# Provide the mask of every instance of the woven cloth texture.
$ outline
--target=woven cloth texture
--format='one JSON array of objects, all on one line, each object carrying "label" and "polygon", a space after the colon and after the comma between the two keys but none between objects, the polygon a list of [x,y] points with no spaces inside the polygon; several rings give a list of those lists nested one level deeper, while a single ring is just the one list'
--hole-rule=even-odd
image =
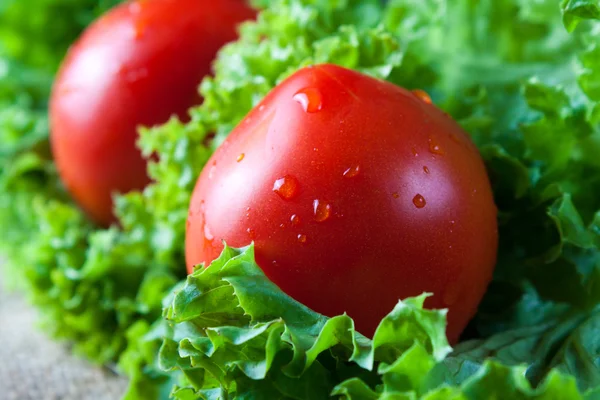
[{"label": "woven cloth texture", "polygon": [[[0,283],[0,400],[118,400],[125,391],[126,381],[110,372],[89,364],[84,360],[72,356],[65,345],[54,342],[44,335],[36,325],[36,313],[23,299],[21,295],[5,291]],[[0,280],[2,276],[2,264],[0,260]]]}]

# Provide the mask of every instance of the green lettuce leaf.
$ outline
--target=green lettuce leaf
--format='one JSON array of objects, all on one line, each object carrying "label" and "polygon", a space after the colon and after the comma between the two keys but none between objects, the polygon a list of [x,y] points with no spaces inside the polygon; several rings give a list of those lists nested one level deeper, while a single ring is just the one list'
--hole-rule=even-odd
[{"label": "green lettuce leaf", "polygon": [[39,218],[33,210],[33,204],[56,200],[64,201],[66,197],[53,166],[48,143],[48,123],[46,107],[53,75],[68,48],[86,25],[96,16],[119,1],[113,0],[36,0],[25,2],[14,0],[5,0],[0,5],[0,224],[2,231],[0,250],[6,256],[8,265],[6,277],[10,284],[23,283],[22,266],[30,264],[25,250],[34,240]]},{"label": "green lettuce leaf", "polygon": [[0,55],[6,54],[6,56],[36,70],[48,71],[52,73],[57,67],[67,49],[84,28],[90,23],[101,13],[122,0],[31,0],[27,2],[16,0],[4,0],[0,6]]},{"label": "green lettuce leaf", "polygon": [[596,0],[563,0],[561,7],[563,11],[563,20],[566,28],[571,32],[573,31],[582,20],[593,19],[600,20],[600,3]]},{"label": "green lettuce leaf", "polygon": [[[446,374],[457,382],[465,382],[491,358],[505,365],[526,365],[526,377],[537,385],[552,368],[572,375],[581,390],[597,390],[599,383],[598,347],[596,340],[600,259],[597,223],[600,204],[598,183],[600,179],[596,149],[600,138],[597,114],[598,100],[595,89],[600,81],[596,72],[598,32],[588,26],[575,32],[581,46],[573,55],[573,59],[550,75],[546,70],[522,83],[520,92],[511,92],[511,88],[480,85],[470,106],[472,115],[465,115],[464,124],[470,128],[481,148],[488,167],[500,213],[500,240],[499,260],[495,276],[469,334],[480,338],[462,343],[445,362]],[[507,95],[506,99],[522,97],[523,102],[498,124],[491,117],[481,123],[482,116],[497,112],[490,94],[498,95],[503,89]],[[562,4],[565,15],[584,17],[580,8],[585,2],[572,1]]]},{"label": "green lettuce leaf", "polygon": [[356,332],[351,318],[346,315],[327,318],[308,309],[285,294],[269,280],[255,263],[253,247],[234,249],[226,246],[220,257],[207,268],[197,269],[175,293],[164,314],[168,332],[160,350],[158,361],[161,368],[180,378],[171,395],[179,400],[220,398],[285,399],[325,399],[331,396],[347,399],[473,399],[494,398],[527,399],[584,399],[573,377],[553,369],[535,389],[526,378],[527,367],[517,364],[511,368],[488,360],[460,383],[450,371],[451,363],[457,363],[457,357],[445,358],[451,350],[445,336],[445,311],[425,310],[422,306],[427,295],[402,300],[381,322],[372,340]]}]

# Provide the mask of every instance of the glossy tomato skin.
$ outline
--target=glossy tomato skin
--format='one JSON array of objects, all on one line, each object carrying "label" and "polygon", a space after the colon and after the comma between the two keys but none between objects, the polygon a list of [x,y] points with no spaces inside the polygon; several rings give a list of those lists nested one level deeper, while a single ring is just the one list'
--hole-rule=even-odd
[{"label": "glossy tomato skin", "polygon": [[107,225],[114,220],[111,193],[142,189],[149,181],[146,171],[146,164],[135,144],[138,126],[151,126],[164,123],[174,114],[185,120],[189,107],[201,101],[197,88],[203,77],[210,73],[211,64],[220,46],[236,38],[238,23],[254,17],[254,12],[241,0],[140,0],[119,5],[94,23],[71,48],[62,66],[52,92],[50,107],[52,148],[61,177],[71,194],[93,220],[102,225]]},{"label": "glossy tomato skin", "polygon": [[497,251],[496,210],[485,168],[476,148],[458,125],[419,93],[415,94],[385,82],[334,65],[320,65],[300,70],[277,87],[235,129],[209,162],[200,176],[191,201],[186,244],[188,271],[195,265],[215,259],[223,248],[222,239],[232,246],[244,246],[254,241],[257,261],[268,277],[289,295],[318,312],[331,316],[346,312],[355,319],[357,330],[371,336],[380,321],[400,299],[428,292],[436,294],[425,303],[432,308],[449,308],[448,338],[454,343],[475,312],[491,278]]}]

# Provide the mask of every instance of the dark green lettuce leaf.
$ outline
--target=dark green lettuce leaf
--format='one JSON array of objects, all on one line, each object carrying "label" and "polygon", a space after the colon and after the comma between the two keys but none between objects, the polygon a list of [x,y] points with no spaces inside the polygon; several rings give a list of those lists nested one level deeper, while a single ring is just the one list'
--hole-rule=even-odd
[{"label": "dark green lettuce leaf", "polygon": [[[600,192],[600,171],[596,157],[589,152],[589,147],[600,139],[598,124],[591,112],[596,106],[595,101],[587,95],[588,89],[577,83],[583,79],[581,75],[573,80],[565,80],[562,87],[532,79],[522,87],[526,104],[512,125],[507,127],[504,134],[513,140],[500,148],[493,138],[487,145],[491,135],[486,132],[479,137],[490,173],[500,213],[501,244],[496,274],[499,284],[493,285],[488,297],[498,298],[494,290],[505,290],[509,283],[525,294],[526,283],[530,284],[543,299],[559,303],[565,303],[582,310],[593,308],[599,301],[597,287],[599,273],[598,232],[593,221],[600,207],[600,198],[595,194]],[[589,86],[594,84],[588,72],[584,72]],[[587,61],[586,54],[594,49],[582,52],[581,58]]]},{"label": "dark green lettuce leaf", "polygon": [[[597,217],[600,206],[600,171],[596,149],[600,136],[596,87],[600,82],[596,72],[598,31],[588,26],[575,32],[582,46],[569,63],[550,74],[542,72],[522,84],[520,92],[524,101],[503,124],[472,124],[487,113],[494,112],[489,95],[492,91],[509,93],[510,88],[484,86],[474,93],[479,94],[469,106],[472,112],[463,119],[467,127],[474,126],[473,132],[488,166],[500,215],[500,251],[496,275],[480,308],[470,334],[481,338],[462,343],[445,362],[446,373],[458,382],[464,382],[490,358],[507,365],[525,364],[527,378],[536,385],[552,368],[571,374],[581,390],[591,390],[589,399],[599,384],[600,369],[597,339],[600,263]],[[583,16],[581,7],[585,2],[570,1],[563,4],[565,19]]]},{"label": "dark green lettuce leaf", "polygon": [[563,0],[561,7],[563,11],[563,19],[565,26],[569,31],[573,31],[582,20],[593,19],[600,20],[600,3],[596,0]]}]

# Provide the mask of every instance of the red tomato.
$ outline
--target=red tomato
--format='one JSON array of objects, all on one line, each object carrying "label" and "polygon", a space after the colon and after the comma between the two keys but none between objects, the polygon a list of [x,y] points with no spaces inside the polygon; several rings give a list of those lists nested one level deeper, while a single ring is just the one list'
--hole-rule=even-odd
[{"label": "red tomato", "polygon": [[449,308],[448,338],[454,343],[474,313],[491,278],[497,251],[497,230],[496,211],[486,171],[476,147],[454,121],[433,105],[424,92],[411,92],[382,81],[334,65],[322,65],[300,70],[277,87],[242,122],[216,152],[200,176],[191,201],[186,246],[188,272],[194,265],[215,259],[223,249],[222,240],[233,246],[242,246],[254,241],[257,262],[271,280],[292,297],[316,311],[331,317],[346,312],[355,320],[358,331],[371,336],[380,321],[400,299],[426,292],[435,294],[426,304],[433,308]]},{"label": "red tomato", "polygon": [[94,23],[70,50],[61,68],[52,93],[50,107],[52,148],[61,177],[73,197],[97,224],[107,225],[114,220],[111,193],[142,189],[149,181],[146,171],[146,163],[136,146],[138,125],[151,126],[166,122],[174,114],[185,120],[189,107],[202,101],[196,89],[203,77],[210,73],[211,63],[220,47],[235,38],[237,24],[254,16],[254,12],[241,0],[139,0],[118,6]]}]

